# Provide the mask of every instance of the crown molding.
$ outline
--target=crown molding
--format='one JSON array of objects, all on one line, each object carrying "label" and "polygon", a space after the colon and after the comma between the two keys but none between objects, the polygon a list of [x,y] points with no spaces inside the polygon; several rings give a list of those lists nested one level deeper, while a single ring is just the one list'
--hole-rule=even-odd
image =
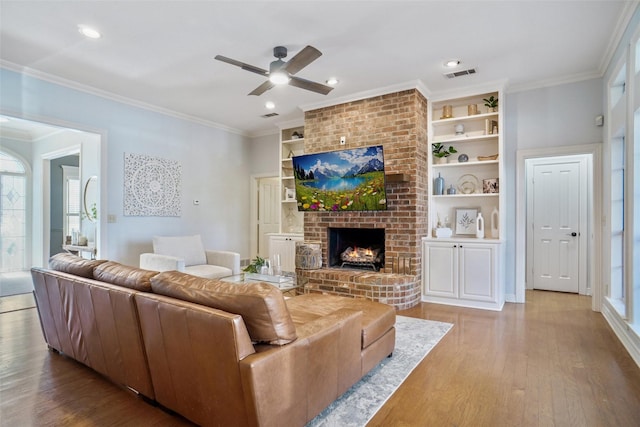
[{"label": "crown molding", "polygon": [[615,26],[615,32],[612,34],[608,44],[603,55],[598,69],[601,77],[605,74],[608,67],[617,49],[632,18],[640,4],[640,0],[636,0],[629,2],[625,2],[623,10]]},{"label": "crown molding", "polygon": [[488,92],[503,91],[506,89],[508,80],[503,79],[476,85],[469,85],[450,90],[431,93],[430,101],[437,101],[447,99],[460,98],[468,96],[476,95],[479,93]]},{"label": "crown molding", "polygon": [[428,98],[430,92],[420,80],[413,80],[415,81],[406,82],[380,88],[356,93],[342,97],[337,98],[333,98],[329,100],[317,103],[303,104],[298,107],[304,112],[314,110],[361,100],[406,90],[415,89]]},{"label": "crown molding", "polygon": [[581,73],[561,77],[543,80],[532,83],[510,86],[507,92],[512,93],[522,92],[567,84],[575,83],[587,80],[595,79],[604,77],[601,73],[597,71]]},{"label": "crown molding", "polygon": [[90,86],[86,85],[28,67],[24,67],[8,61],[0,59],[0,68],[15,72],[44,81],[103,98],[123,104],[150,111],[175,118],[243,136],[249,136],[247,132],[218,123],[168,109],[119,95]]}]

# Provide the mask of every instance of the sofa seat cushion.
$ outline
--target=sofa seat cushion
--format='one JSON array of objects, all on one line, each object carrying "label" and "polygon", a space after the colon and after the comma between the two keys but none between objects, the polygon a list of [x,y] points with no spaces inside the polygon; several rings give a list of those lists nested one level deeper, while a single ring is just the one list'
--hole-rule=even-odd
[{"label": "sofa seat cushion", "polygon": [[202,265],[198,265],[186,266],[184,272],[192,275],[210,279],[215,279],[233,275],[232,270],[228,268],[220,266],[214,265],[204,264]]},{"label": "sofa seat cushion", "polygon": [[313,294],[305,294],[285,300],[294,324],[303,324],[342,308],[363,312],[362,323],[362,349],[366,348],[381,337],[395,325],[396,312],[394,307],[365,299],[356,299],[331,295]]},{"label": "sofa seat cushion", "polygon": [[113,261],[109,261],[99,265],[94,269],[93,276],[97,280],[116,285],[145,292],[151,292],[151,277],[155,276],[158,272],[124,265]]},{"label": "sofa seat cushion", "polygon": [[279,289],[267,283],[260,282],[244,284],[235,284],[212,279],[206,279],[175,271],[166,271],[151,278],[152,289],[154,293],[168,296],[222,310],[231,313],[241,315],[252,340],[277,345],[284,345],[297,339],[295,326],[288,311],[283,295]]},{"label": "sofa seat cushion", "polygon": [[65,253],[59,253],[52,256],[49,260],[49,268],[54,270],[71,274],[85,278],[93,278],[93,274],[94,268],[101,264],[106,262],[106,260],[91,260],[80,257],[76,255]]}]

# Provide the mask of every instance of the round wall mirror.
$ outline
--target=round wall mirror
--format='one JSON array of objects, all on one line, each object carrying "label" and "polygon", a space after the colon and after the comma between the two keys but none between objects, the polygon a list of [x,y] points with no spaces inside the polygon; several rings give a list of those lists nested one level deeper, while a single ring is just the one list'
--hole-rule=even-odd
[{"label": "round wall mirror", "polygon": [[96,222],[98,218],[98,189],[97,176],[93,176],[89,178],[85,184],[84,189],[83,199],[84,203],[84,212],[87,219],[92,222]]}]

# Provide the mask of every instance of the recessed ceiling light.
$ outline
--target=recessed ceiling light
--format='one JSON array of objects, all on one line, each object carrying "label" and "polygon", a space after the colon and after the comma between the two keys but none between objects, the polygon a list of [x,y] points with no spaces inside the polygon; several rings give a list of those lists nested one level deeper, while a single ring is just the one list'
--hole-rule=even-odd
[{"label": "recessed ceiling light", "polygon": [[79,32],[85,36],[85,37],[93,39],[97,39],[101,38],[101,33],[95,29],[84,25],[79,25],[78,28]]},{"label": "recessed ceiling light", "polygon": [[337,85],[339,81],[335,78],[333,77],[326,80],[326,84],[333,86]]},{"label": "recessed ceiling light", "polygon": [[265,104],[265,107],[268,109],[273,109],[275,108],[275,104],[273,102],[269,101],[268,100]]},{"label": "recessed ceiling light", "polygon": [[453,68],[458,66],[459,65],[461,61],[459,60],[455,60],[455,59],[453,60],[449,60],[444,63],[445,66],[449,68]]}]

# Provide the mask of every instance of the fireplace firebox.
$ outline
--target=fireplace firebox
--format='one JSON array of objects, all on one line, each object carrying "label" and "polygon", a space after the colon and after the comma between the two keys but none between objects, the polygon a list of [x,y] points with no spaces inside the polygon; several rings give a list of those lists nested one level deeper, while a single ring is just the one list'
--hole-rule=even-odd
[{"label": "fireplace firebox", "polygon": [[329,267],[336,267],[373,270],[378,272],[384,265],[385,239],[385,230],[378,228],[328,228],[328,263]]}]

